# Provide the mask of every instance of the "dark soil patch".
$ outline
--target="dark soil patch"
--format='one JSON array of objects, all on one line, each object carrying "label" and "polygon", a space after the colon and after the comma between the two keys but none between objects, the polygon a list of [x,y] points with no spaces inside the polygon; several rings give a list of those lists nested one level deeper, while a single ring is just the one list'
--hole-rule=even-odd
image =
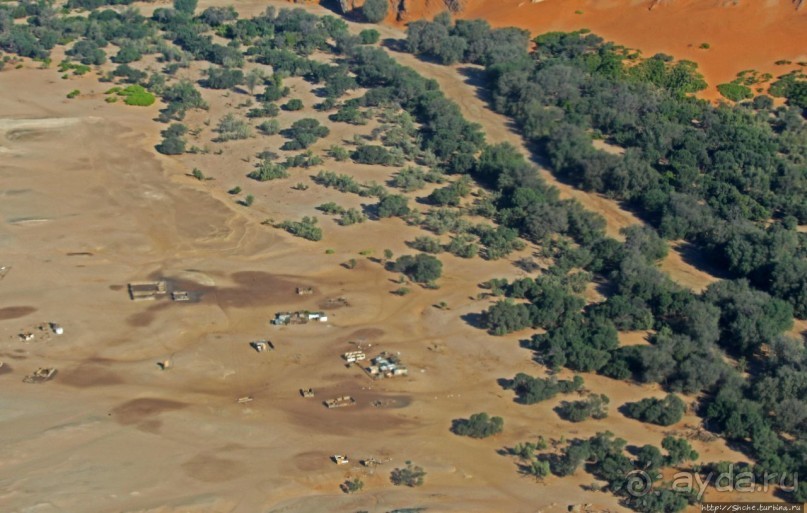
[{"label": "dark soil patch", "polygon": [[244,473],[244,465],[238,461],[221,458],[211,455],[198,454],[181,465],[187,475],[199,481],[212,483],[229,481],[237,478]]},{"label": "dark soil patch", "polygon": [[93,363],[84,363],[75,368],[61,374],[60,382],[66,385],[79,388],[85,388],[97,386],[105,386],[121,384],[123,381],[118,375],[110,371],[104,366]]},{"label": "dark soil patch", "polygon": [[136,424],[166,412],[174,411],[182,409],[188,406],[187,403],[163,399],[153,398],[139,398],[124,403],[112,410],[112,414],[118,423],[124,425]]},{"label": "dark soil patch", "polygon": [[10,307],[0,308],[0,320],[7,320],[19,318],[29,315],[37,311],[37,308],[29,306],[12,306]]}]

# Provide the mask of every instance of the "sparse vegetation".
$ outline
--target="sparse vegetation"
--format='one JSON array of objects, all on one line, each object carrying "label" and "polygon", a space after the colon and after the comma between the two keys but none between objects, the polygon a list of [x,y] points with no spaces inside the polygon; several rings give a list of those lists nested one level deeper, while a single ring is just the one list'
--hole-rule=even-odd
[{"label": "sparse vegetation", "polygon": [[580,376],[576,376],[571,380],[559,380],[555,378],[546,378],[548,379],[535,378],[523,373],[519,373],[513,379],[504,383],[504,388],[512,390],[516,393],[518,403],[529,405],[550,399],[560,393],[566,394],[578,391],[582,389],[584,382]]},{"label": "sparse vegetation", "polygon": [[359,223],[363,223],[367,218],[362,212],[354,208],[350,208],[342,212],[339,220],[339,224],[343,226],[347,226]]},{"label": "sparse vegetation", "polygon": [[750,88],[740,83],[730,82],[732,83],[719,84],[717,88],[721,95],[730,100],[736,102],[752,98],[754,95]]},{"label": "sparse vegetation", "polygon": [[344,492],[349,494],[356,493],[360,492],[364,487],[364,482],[359,478],[353,478],[355,479],[345,481],[341,487]]},{"label": "sparse vegetation", "polygon": [[247,175],[250,178],[261,182],[266,181],[287,178],[289,175],[285,166],[265,160],[257,164],[256,168]]},{"label": "sparse vegetation", "polygon": [[234,113],[226,113],[219,121],[215,129],[218,134],[218,140],[223,142],[224,141],[239,140],[246,139],[252,136],[252,129],[249,125],[246,120],[238,118]]},{"label": "sparse vegetation", "polygon": [[391,473],[390,479],[393,484],[397,486],[419,487],[424,484],[426,473],[422,467],[415,465],[411,462],[407,460],[406,467],[394,469]]},{"label": "sparse vegetation", "polygon": [[607,407],[609,403],[609,398],[603,394],[592,394],[587,399],[575,401],[564,401],[557,409],[558,414],[564,419],[573,422],[581,422],[589,418],[598,419],[602,419],[608,416]]},{"label": "sparse vegetation", "polygon": [[322,239],[323,233],[321,228],[317,225],[318,221],[316,217],[312,217],[304,216],[301,221],[285,221],[279,224],[278,227],[283,229],[293,235],[312,241],[318,241]]}]

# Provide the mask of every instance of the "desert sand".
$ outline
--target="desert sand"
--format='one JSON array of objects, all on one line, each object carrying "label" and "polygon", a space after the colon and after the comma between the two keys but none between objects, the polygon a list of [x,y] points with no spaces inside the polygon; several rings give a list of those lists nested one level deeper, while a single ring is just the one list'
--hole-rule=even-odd
[{"label": "desert sand", "polygon": [[[715,100],[720,98],[715,85],[732,81],[741,70],[753,70],[777,76],[798,68],[798,63],[807,61],[807,7],[799,8],[790,0],[541,0],[466,0],[462,11],[455,16],[468,19],[484,18],[497,27],[516,26],[525,29],[536,35],[551,31],[565,31],[586,28],[618,44],[641,50],[645,56],[663,53],[697,62],[710,87],[700,95]],[[423,0],[407,1],[408,11],[405,19],[397,22],[401,25],[418,18],[430,18],[445,9],[442,2]],[[793,64],[786,66],[774,65],[778,60],[789,60]],[[700,48],[703,43],[709,44],[708,50]],[[397,23],[391,14],[389,23]]]},{"label": "desert sand", "polygon": [[[520,372],[546,373],[517,342],[530,333],[493,338],[469,322],[490,303],[476,298],[479,282],[496,277],[516,278],[521,272],[511,263],[535,247],[500,261],[464,260],[441,254],[445,267],[438,291],[416,288],[406,297],[391,295],[396,277],[375,261],[387,247],[397,255],[410,252],[403,242],[425,233],[394,218],[341,228],[313,208],[327,200],[354,207],[368,200],[313,185],[310,170],[294,170],[288,179],[258,184],[244,177],[252,165],[244,160],[262,149],[276,149],[282,139],[264,136],[216,145],[208,128],[193,143],[224,149],[223,154],[160,156],[154,149],[162,126],[153,121],[159,107],[139,108],[104,103],[104,85],[92,74],[64,82],[57,71],[30,66],[0,72],[0,266],[10,267],[0,282],[0,382],[0,510],[30,513],[73,512],[382,512],[405,507],[426,507],[430,511],[483,512],[561,512],[571,504],[591,504],[593,510],[622,510],[613,494],[583,490],[594,478],[581,471],[573,478],[536,480],[519,475],[515,459],[498,453],[502,448],[543,435],[548,439],[586,437],[607,429],[637,445],[659,442],[668,430],[684,433],[700,419],[690,414],[672,429],[650,426],[624,417],[615,410],[626,402],[665,393],[661,390],[586,374],[586,388],[611,397],[611,417],[574,425],[563,421],[551,410],[562,398],[527,407],[519,405],[496,382]],[[504,121],[486,110],[473,85],[449,68],[434,68],[403,55],[399,58],[440,82],[471,119],[482,123],[491,140],[519,143]],[[339,358],[357,345],[400,354],[411,375],[375,382]],[[199,297],[195,302],[132,302],[126,292],[126,283],[158,277]],[[451,435],[450,420],[481,411],[505,417],[505,433],[482,441]],[[326,309],[328,298],[344,297],[351,306],[328,310],[329,322],[278,328],[267,323],[277,310]],[[261,224],[266,219],[296,218],[317,214],[326,232],[322,243],[307,242]],[[243,99],[237,93],[202,90],[212,109],[189,115],[189,127],[217,119]],[[394,487],[388,473],[409,459],[427,470],[426,484],[419,488]],[[326,118],[312,109],[313,95],[307,83],[288,81],[307,109],[280,116],[283,126],[303,116]],[[744,459],[718,440],[693,443],[704,461]],[[393,169],[327,162],[330,169],[384,182]],[[319,401],[344,393],[357,398],[357,407],[328,411]],[[236,184],[257,197],[251,209],[240,206],[225,191]],[[563,190],[607,214],[618,206],[569,188]],[[21,379],[40,367],[57,367],[54,379],[29,385]],[[354,133],[331,123],[332,134],[313,148],[318,152]],[[354,495],[342,494],[338,485],[352,476],[365,479],[365,491]],[[272,339],[276,351],[258,354],[247,343],[258,338]],[[34,327],[46,321],[63,325],[64,335],[47,335]],[[614,210],[609,229],[634,222],[628,212]],[[357,460],[371,456],[390,461],[373,470],[363,469]],[[340,453],[350,456],[351,464],[337,467],[328,457]],[[201,182],[187,176],[197,166],[214,180]],[[266,2],[244,2],[238,10],[262,9]],[[299,388],[314,387],[317,397],[302,399]],[[35,339],[24,343],[17,335],[33,328]],[[314,287],[313,295],[297,296],[297,286]],[[354,270],[339,265],[351,257],[360,261]],[[311,185],[307,192],[290,189],[297,181]],[[83,94],[70,101],[64,95],[76,87]],[[160,371],[157,362],[171,360],[172,368]],[[358,255],[372,249],[371,259]]]}]

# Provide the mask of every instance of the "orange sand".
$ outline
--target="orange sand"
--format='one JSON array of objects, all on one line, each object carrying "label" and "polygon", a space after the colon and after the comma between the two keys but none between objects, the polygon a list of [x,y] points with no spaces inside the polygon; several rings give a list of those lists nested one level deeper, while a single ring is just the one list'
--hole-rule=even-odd
[{"label": "orange sand", "polygon": [[[796,68],[797,63],[807,61],[807,8],[797,9],[790,0],[740,0],[737,5],[728,0],[664,0],[657,2],[649,0],[541,0],[536,3],[526,0],[466,0],[464,10],[456,16],[463,18],[485,18],[494,26],[518,26],[537,34],[552,31],[565,31],[587,28],[607,39],[629,47],[639,49],[648,56],[661,52],[697,62],[711,88],[701,95],[712,100],[719,97],[715,85],[733,80],[741,70],[752,69],[777,76]],[[407,0],[407,17],[399,25],[421,18],[430,18],[445,9],[442,0]],[[776,66],[774,62],[783,59],[793,61],[792,66]],[[711,47],[706,51],[698,47],[707,42]],[[395,13],[390,12],[389,22],[395,22]]]}]

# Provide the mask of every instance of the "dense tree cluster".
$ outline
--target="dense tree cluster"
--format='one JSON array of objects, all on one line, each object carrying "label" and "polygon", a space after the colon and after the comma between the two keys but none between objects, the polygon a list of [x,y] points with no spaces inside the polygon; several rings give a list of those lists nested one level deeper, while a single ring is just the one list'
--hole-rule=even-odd
[{"label": "dense tree cluster", "polygon": [[444,13],[437,16],[433,22],[418,20],[408,24],[407,31],[407,50],[413,54],[426,56],[444,64],[452,64],[460,61],[484,65],[489,65],[513,58],[512,52],[514,48],[524,52],[529,44],[529,33],[524,30],[513,28],[492,29],[485,20],[460,20],[453,24],[450,15]]},{"label": "dense tree cluster", "polygon": [[486,438],[498,434],[502,432],[504,423],[502,418],[497,416],[490,417],[487,413],[482,412],[471,415],[468,419],[455,419],[452,423],[451,431],[459,436],[467,436],[473,438]]},{"label": "dense tree cluster", "polygon": [[[714,106],[684,95],[700,80],[692,67],[657,55],[637,65],[628,65],[623,51],[591,34],[580,33],[539,36],[537,51],[520,66],[502,62],[488,69],[497,109],[515,117],[528,137],[544,148],[555,172],[584,189],[598,191],[626,201],[645,214],[665,238],[685,238],[706,248],[710,257],[739,277],[746,277],[755,285],[788,301],[804,315],[801,299],[807,286],[807,268],[804,264],[805,238],[797,233],[788,216],[807,222],[807,176],[799,169],[807,154],[804,142],[807,126],[794,109],[758,110],[744,106]],[[593,148],[590,132],[626,149],[623,155],[613,155]],[[793,286],[777,287],[785,275]]]},{"label": "dense tree cluster", "polygon": [[283,135],[289,140],[280,148],[286,150],[296,150],[308,148],[318,140],[327,136],[331,132],[328,128],[320,124],[318,120],[311,118],[305,118],[294,122],[290,128],[283,131]]},{"label": "dense tree cluster", "polygon": [[442,262],[432,255],[421,253],[414,256],[408,255],[401,256],[392,264],[391,269],[396,272],[402,273],[415,282],[422,283],[432,283],[441,277],[442,271]]},{"label": "dense tree cluster", "polygon": [[607,407],[610,401],[606,395],[602,394],[593,394],[585,399],[574,401],[563,401],[556,409],[557,413],[565,420],[572,422],[581,422],[590,418],[597,419],[602,419],[606,418],[608,414]]},{"label": "dense tree cluster", "polygon": [[680,398],[673,394],[668,394],[665,398],[661,399],[651,398],[646,398],[636,402],[626,404],[624,408],[624,412],[626,416],[646,422],[666,426],[673,425],[681,420],[686,410],[686,405]]},{"label": "dense tree cluster", "polygon": [[553,377],[544,379],[540,378],[536,378],[523,373],[519,373],[511,380],[506,380],[503,388],[513,390],[517,396],[517,402],[528,405],[533,404],[553,398],[560,393],[567,394],[581,390],[584,385],[583,377],[576,376],[571,380],[559,380]]},{"label": "dense tree cluster", "polygon": [[318,221],[316,217],[311,217],[305,216],[299,221],[285,221],[279,224],[278,226],[293,235],[313,241],[318,241],[322,239],[323,234],[322,230],[318,225]]},{"label": "dense tree cluster", "polygon": [[[800,109],[774,107],[763,99],[750,104],[714,106],[687,96],[705,85],[693,64],[658,55],[645,59],[585,32],[542,35],[531,55],[520,42],[486,68],[496,110],[514,117],[527,137],[545,152],[554,171],[575,185],[620,199],[642,213],[655,229],[632,227],[626,231],[624,244],[605,236],[603,220],[573,202],[561,200],[516,149],[507,145],[486,146],[470,165],[451,159],[445,163],[448,171],[468,174],[497,191],[486,211],[490,217],[529,240],[554,247],[555,265],[547,271],[554,278],[567,276],[578,267],[608,280],[609,294],[605,301],[587,306],[573,290],[539,285],[542,296],[505,286],[496,291],[506,296],[482,315],[487,328],[498,335],[529,327],[547,330],[530,341],[539,358],[551,366],[599,372],[615,378],[657,382],[674,391],[693,393],[706,390],[703,413],[718,432],[728,433],[769,469],[804,472],[805,430],[802,401],[788,394],[787,410],[758,396],[751,384],[763,378],[798,391],[807,369],[783,363],[769,359],[766,348],[785,344],[780,336],[792,327],[792,315],[807,316],[807,239],[796,227],[807,220],[807,176],[803,171],[807,131]],[[685,239],[733,276],[698,294],[678,286],[654,266],[668,251],[664,239]],[[408,43],[411,51],[442,62],[475,61],[457,51],[458,26],[444,17],[412,26]],[[617,330],[656,329],[648,347],[618,347]],[[744,382],[726,361],[724,353],[755,361],[753,378]],[[593,136],[625,150],[608,153],[594,148]],[[798,444],[782,444],[782,435],[796,432]],[[778,94],[798,80],[790,77],[781,83]],[[732,414],[729,405],[744,412]]]},{"label": "dense tree cluster", "polygon": [[[657,447],[650,445],[643,446],[636,451],[634,458],[629,457],[625,454],[626,442],[607,431],[598,433],[589,439],[573,439],[559,454],[539,455],[539,460],[548,461],[551,472],[556,475],[565,476],[574,474],[579,468],[583,467],[597,478],[608,483],[608,489],[622,496],[626,504],[635,510],[645,513],[669,513],[682,510],[688,505],[697,502],[697,494],[692,491],[688,493],[677,488],[671,488],[661,483],[654,484],[651,482],[660,478],[660,469],[669,466],[676,466],[684,462],[698,459],[698,454],[693,451],[685,439],[677,439],[667,436],[662,442],[662,447],[669,453],[665,457]],[[633,483],[640,487],[633,491],[646,491],[648,486],[653,485],[653,493],[630,493],[632,489],[631,479],[636,479],[636,472],[641,470],[650,482]]]},{"label": "dense tree cluster", "polygon": [[[529,54],[527,33],[516,29],[491,29],[484,21],[447,19],[409,24],[409,50],[440,62],[466,62],[485,65],[495,109],[514,118],[529,141],[543,152],[551,169],[576,186],[610,195],[641,213],[654,229],[632,227],[624,232],[624,244],[605,235],[603,219],[570,200],[562,200],[517,149],[508,145],[486,145],[479,127],[468,122],[434,82],[401,65],[373,43],[376,35],[351,36],[344,21],[296,9],[268,10],[250,19],[239,19],[232,9],[210,7],[196,16],[196,0],[182,0],[146,18],[133,9],[105,10],[103,5],[126,4],[126,0],[71,0],[66,7],[92,9],[88,15],[62,14],[46,2],[0,3],[0,50],[25,57],[45,59],[57,44],[65,44],[72,67],[96,65],[111,55],[118,66],[107,78],[140,85],[166,102],[158,120],[167,123],[182,120],[188,110],[208,107],[194,84],[174,75],[191,60],[206,60],[210,70],[203,85],[217,88],[244,84],[260,103],[247,117],[272,117],[279,111],[274,103],[289,95],[283,76],[299,76],[321,87],[334,121],[364,124],[379,107],[408,115],[381,134],[384,151],[433,168],[429,171],[403,170],[394,185],[408,192],[444,179],[446,174],[469,175],[489,191],[472,207],[497,225],[472,226],[455,207],[464,190],[452,184],[429,198],[436,207],[418,219],[423,228],[453,237],[445,249],[462,257],[474,256],[480,243],[486,258],[500,258],[519,248],[522,238],[542,245],[553,264],[538,278],[496,284],[494,292],[506,296],[483,316],[490,331],[501,334],[532,326],[544,330],[528,343],[548,365],[661,384],[671,392],[702,393],[701,412],[710,427],[748,451],[762,471],[807,473],[807,358],[803,342],[782,337],[792,325],[791,315],[807,317],[807,242],[797,226],[807,220],[805,82],[801,73],[784,76],[773,84],[771,94],[787,98],[787,107],[775,107],[769,97],[716,107],[687,96],[704,85],[694,66],[659,54],[646,59],[586,32],[543,35]],[[731,275],[699,295],[677,286],[655,266],[668,250],[663,239],[684,239]],[[411,216],[405,198],[388,194],[382,185],[360,184],[347,175],[321,171],[314,180],[337,190],[382,198],[378,215]],[[440,262],[427,254],[402,260],[395,270],[430,281],[440,274]],[[157,150],[168,155],[185,152],[187,127],[176,123],[166,127]],[[306,148],[328,128],[311,125],[292,127],[288,147]],[[617,330],[653,329],[648,346],[618,347]],[[586,306],[581,288],[594,274],[607,290],[607,300]],[[314,239],[322,236],[314,217],[281,225],[293,233]],[[312,164],[304,154],[265,168],[260,177],[276,176],[280,167]],[[152,52],[165,67],[162,74],[138,69],[140,58]],[[241,70],[247,57],[274,69],[269,77]],[[341,54],[336,66],[309,58],[315,51]],[[595,138],[622,150],[606,152],[593,148]],[[345,92],[362,87],[364,94],[339,104]],[[642,415],[653,418],[654,404],[643,406]],[[660,503],[633,506],[654,511]],[[644,460],[655,460],[649,449]]]}]

